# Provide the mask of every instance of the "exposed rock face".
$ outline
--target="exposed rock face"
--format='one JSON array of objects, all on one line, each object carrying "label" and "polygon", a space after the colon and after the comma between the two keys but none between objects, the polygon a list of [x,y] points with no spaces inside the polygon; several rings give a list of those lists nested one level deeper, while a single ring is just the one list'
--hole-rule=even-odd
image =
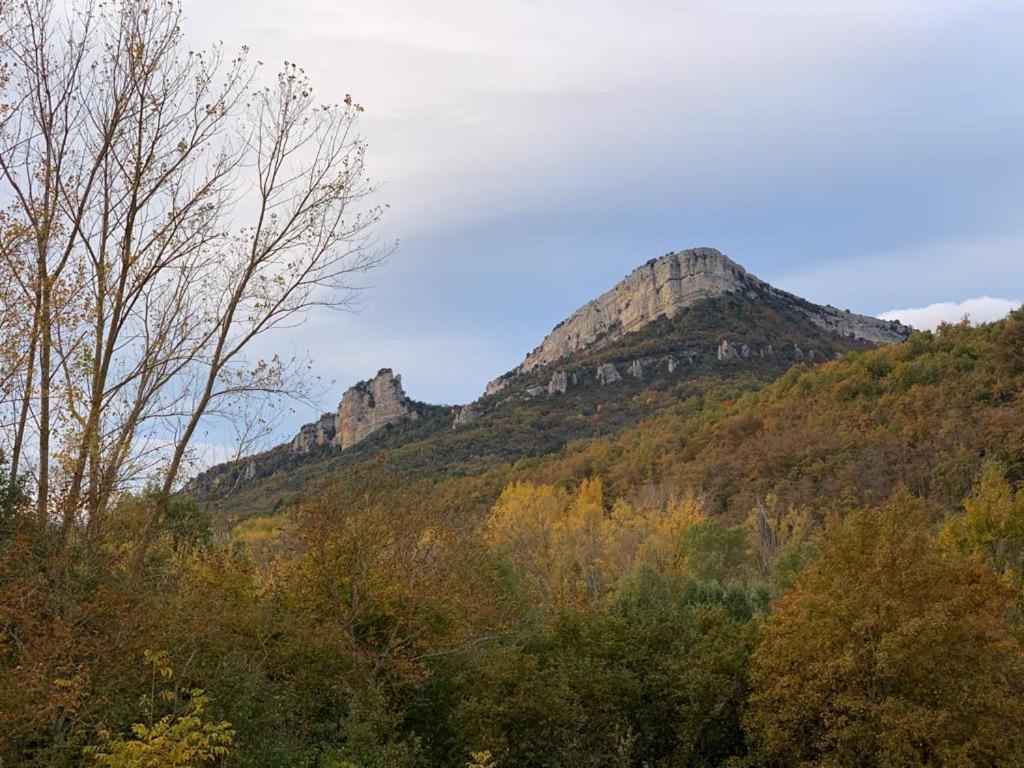
[{"label": "exposed rock face", "polygon": [[315,441],[317,445],[323,445],[332,443],[336,433],[336,414],[332,413],[324,413],[315,424]]},{"label": "exposed rock face", "polygon": [[819,327],[843,337],[851,337],[879,344],[897,343],[906,340],[910,333],[911,329],[894,320],[889,321],[861,315],[829,306],[821,307],[810,305],[814,309],[803,308],[806,318]]},{"label": "exposed rock face", "polygon": [[395,376],[390,368],[380,370],[373,379],[360,382],[346,391],[339,405],[335,426],[334,443],[343,450],[356,444],[378,430],[408,415],[413,418],[418,415],[410,409],[410,402],[403,390],[400,376]]},{"label": "exposed rock face", "polygon": [[596,377],[602,385],[617,382],[621,380],[621,376],[615,366],[609,362],[601,365],[597,368]]},{"label": "exposed rock face", "polygon": [[631,273],[611,290],[585,305],[553,330],[537,349],[528,356],[518,370],[526,372],[598,343],[607,344],[637,330],[658,317],[673,316],[680,310],[702,300],[745,289],[751,280],[744,269],[713,248],[697,248],[667,255],[648,262]]},{"label": "exposed rock face", "polygon": [[727,340],[723,340],[720,344],[717,350],[717,359],[720,361],[725,361],[738,359],[740,355],[739,349]]},{"label": "exposed rock face", "polygon": [[653,357],[645,357],[632,360],[627,370],[627,373],[637,379],[642,379],[647,371],[654,369],[660,362],[666,362],[669,374],[675,370],[675,362],[674,358],[668,357],[660,359]]},{"label": "exposed rock face", "polygon": [[334,440],[336,429],[336,413],[329,412],[322,415],[317,421],[303,425],[296,436],[292,439],[291,448],[293,453],[307,453],[315,446],[330,444]]},{"label": "exposed rock face", "polygon": [[548,394],[553,395],[557,393],[565,393],[569,386],[575,386],[578,382],[578,376],[574,373],[568,373],[565,371],[558,371],[553,374],[548,386]]},{"label": "exposed rock face", "polygon": [[456,429],[467,424],[476,419],[480,415],[479,411],[474,408],[472,404],[456,408],[455,416],[453,422],[453,429]]},{"label": "exposed rock face", "polygon": [[911,329],[898,323],[852,313],[827,306],[819,306],[777,289],[759,279],[715,249],[702,247],[668,254],[648,262],[631,273],[608,292],[583,306],[555,328],[520,366],[488,384],[485,394],[493,394],[504,388],[514,376],[533,370],[584,349],[598,349],[611,343],[661,317],[671,317],[701,301],[731,294],[742,294],[752,298],[770,296],[791,306],[805,316],[808,321],[821,328],[844,337],[852,337],[875,343],[892,343],[905,340]]},{"label": "exposed rock face", "polygon": [[[728,340],[723,340],[717,350],[717,359],[721,361],[736,360],[743,358],[749,358],[751,355],[751,349],[747,344],[743,343],[736,345],[731,344]],[[766,354],[763,348],[758,354],[762,357]]]},{"label": "exposed rock face", "polygon": [[302,426],[291,442],[291,449],[293,453],[306,453],[310,451],[315,444],[316,427],[316,423],[309,423]]},{"label": "exposed rock face", "polygon": [[508,384],[509,378],[508,376],[501,376],[491,381],[486,385],[484,395],[486,396],[493,395],[501,391]]}]

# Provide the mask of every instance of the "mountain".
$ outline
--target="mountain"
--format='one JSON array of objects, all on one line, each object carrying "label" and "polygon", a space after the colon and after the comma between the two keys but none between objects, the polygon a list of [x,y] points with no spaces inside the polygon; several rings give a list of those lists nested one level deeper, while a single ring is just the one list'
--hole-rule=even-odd
[{"label": "mountain", "polygon": [[671,318],[700,302],[733,294],[743,294],[752,299],[773,299],[787,305],[816,326],[839,335],[879,343],[899,342],[907,337],[907,329],[897,323],[812,304],[791,294],[780,291],[752,275],[718,250],[705,247],[670,253],[648,262],[635,270],[609,291],[577,310],[566,320],[558,324],[544,340],[516,369],[490,383],[487,388],[488,395],[500,391],[511,377],[524,374],[586,349],[599,349],[641,329],[659,317]]},{"label": "mountain", "polygon": [[905,340],[912,330],[903,325],[813,303],[767,284],[715,249],[697,248],[664,255],[639,267],[612,288],[559,323],[519,366],[493,380],[478,401],[456,407],[413,402],[404,392],[400,376],[387,369],[345,391],[337,409],[304,426],[291,442],[245,460],[211,468],[193,481],[190,490],[230,514],[263,514],[301,495],[310,484],[387,452],[394,471],[409,478],[477,474],[518,459],[548,455],[571,441],[611,434],[681,400],[721,387],[739,393],[757,389],[798,363],[815,364],[855,351]]}]

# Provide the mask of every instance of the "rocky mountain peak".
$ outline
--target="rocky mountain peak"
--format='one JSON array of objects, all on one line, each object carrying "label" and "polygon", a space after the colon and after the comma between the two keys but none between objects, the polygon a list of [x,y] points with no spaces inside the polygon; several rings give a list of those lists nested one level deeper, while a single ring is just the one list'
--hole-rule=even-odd
[{"label": "rocky mountain peak", "polygon": [[555,328],[534,351],[529,354],[518,369],[525,373],[599,342],[610,343],[642,327],[652,320],[664,316],[672,317],[680,310],[702,300],[744,290],[757,280],[748,275],[745,269],[714,248],[701,247],[668,254],[649,261],[636,269],[610,290],[583,306]]},{"label": "rocky mountain peak", "polygon": [[485,394],[493,394],[501,390],[512,378],[549,364],[585,349],[600,349],[662,317],[672,318],[680,312],[702,301],[730,294],[743,294],[749,298],[770,297],[788,305],[802,314],[810,323],[835,334],[877,343],[890,343],[904,340],[911,330],[894,321],[886,321],[814,304],[775,288],[747,272],[744,268],[715,248],[699,247],[666,254],[647,262],[630,273],[610,290],[584,305],[553,329],[537,348],[532,351],[517,368],[489,383]]}]

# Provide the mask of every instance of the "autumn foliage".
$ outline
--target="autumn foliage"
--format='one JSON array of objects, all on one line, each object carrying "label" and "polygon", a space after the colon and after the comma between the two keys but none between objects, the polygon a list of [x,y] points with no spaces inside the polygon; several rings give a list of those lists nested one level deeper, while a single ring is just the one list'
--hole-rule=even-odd
[{"label": "autumn foliage", "polygon": [[[249,342],[323,302],[344,306],[356,288],[350,277],[383,258],[370,235],[381,209],[351,207],[374,191],[363,175],[364,144],[353,132],[359,105],[318,106],[302,71],[289,63],[273,87],[253,90],[244,57],[222,63],[183,49],[179,6],[160,0],[80,4],[80,16],[45,0],[0,4],[0,372],[0,762],[4,768],[228,768],[490,768],[1016,766],[1024,764],[1024,312],[977,328],[962,322],[881,350],[812,331],[849,354],[819,366],[751,359],[758,375],[730,378],[704,373],[650,391],[626,404],[606,403],[595,385],[582,412],[549,412],[539,400],[487,428],[403,446],[399,456],[363,455],[317,479],[300,473],[301,488],[228,517],[188,492],[183,473],[202,425],[225,419],[248,445],[268,428],[258,408],[297,385],[302,363],[248,359]],[[623,340],[624,351],[651,352],[696,338],[711,315],[727,329],[757,327],[767,342],[800,326],[735,299],[698,307],[673,329],[666,320]],[[243,168],[255,174],[256,223],[231,229],[225,220],[239,204]]]}]

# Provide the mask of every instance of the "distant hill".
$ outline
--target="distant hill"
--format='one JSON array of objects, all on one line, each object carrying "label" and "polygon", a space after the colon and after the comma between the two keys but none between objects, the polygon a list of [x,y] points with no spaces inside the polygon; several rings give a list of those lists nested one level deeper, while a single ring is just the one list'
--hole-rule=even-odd
[{"label": "distant hill", "polygon": [[387,369],[347,390],[336,411],[303,428],[292,442],[241,461],[213,467],[192,481],[190,490],[225,514],[244,516],[268,513],[300,496],[311,484],[387,452],[393,471],[409,478],[473,475],[523,459],[550,455],[570,442],[608,435],[675,404],[719,387],[740,393],[757,389],[798,363],[815,364],[882,344],[906,340],[912,331],[906,326],[812,303],[764,283],[715,249],[701,248],[666,255],[650,261],[556,327],[519,367],[493,380],[480,400],[464,406],[435,406],[407,399],[400,378]]}]

